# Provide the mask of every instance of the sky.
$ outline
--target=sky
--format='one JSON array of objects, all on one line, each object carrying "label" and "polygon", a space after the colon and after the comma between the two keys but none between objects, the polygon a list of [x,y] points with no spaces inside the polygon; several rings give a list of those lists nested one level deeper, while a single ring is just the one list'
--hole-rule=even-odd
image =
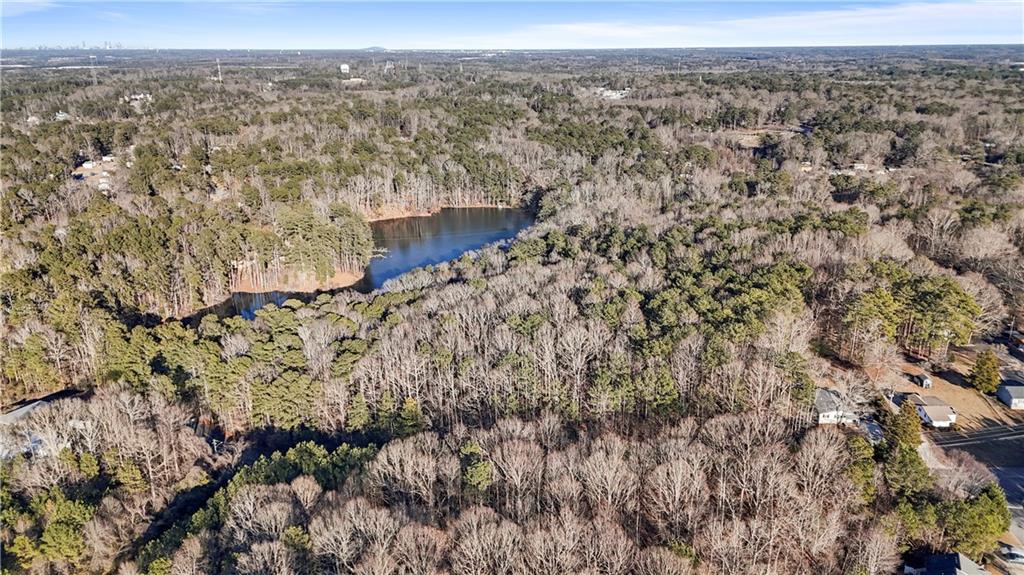
[{"label": "sky", "polygon": [[347,49],[378,47],[393,49],[549,49],[912,45],[959,44],[1024,44],[1024,0],[895,0],[758,2],[754,1],[569,2],[345,2],[270,0],[160,1],[0,0],[0,44],[3,48],[117,44],[130,48]]}]

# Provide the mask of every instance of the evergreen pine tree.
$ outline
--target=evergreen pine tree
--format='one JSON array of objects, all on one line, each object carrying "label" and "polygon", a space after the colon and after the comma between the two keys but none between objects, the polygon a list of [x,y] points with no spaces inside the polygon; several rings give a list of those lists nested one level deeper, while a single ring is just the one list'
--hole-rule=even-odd
[{"label": "evergreen pine tree", "polygon": [[1009,528],[1011,517],[1003,490],[997,484],[991,484],[975,497],[968,499],[943,502],[938,510],[947,538],[952,549],[979,559],[984,553],[994,549],[1001,535]]},{"label": "evergreen pine tree", "polygon": [[890,417],[890,421],[888,427],[889,436],[891,441],[896,444],[895,447],[904,446],[915,448],[921,443],[921,423],[920,418],[913,403],[908,399],[904,400],[898,413]]},{"label": "evergreen pine tree", "polygon": [[995,392],[1000,382],[999,361],[995,353],[991,350],[985,350],[977,359],[971,371],[967,377],[967,382],[974,388],[983,393],[990,394]]},{"label": "evergreen pine tree", "polygon": [[366,430],[369,426],[371,422],[371,414],[364,394],[361,391],[354,396],[348,410],[346,420],[346,428],[352,432],[361,432]]},{"label": "evergreen pine tree", "polygon": [[375,422],[378,429],[390,435],[394,433],[394,423],[396,411],[396,403],[394,397],[389,390],[382,393],[382,394],[376,405],[376,413]]},{"label": "evergreen pine tree", "polygon": [[395,432],[400,436],[407,436],[412,435],[420,431],[423,427],[423,416],[417,401],[411,397],[407,397],[404,401],[400,411],[397,416],[395,426]]},{"label": "evergreen pine tree", "polygon": [[876,496],[874,449],[870,443],[863,437],[859,435],[851,435],[846,443],[850,456],[851,462],[848,468],[847,472],[853,482],[858,488],[864,502],[870,504]]},{"label": "evergreen pine tree", "polygon": [[927,466],[914,447],[903,444],[896,447],[890,454],[886,462],[884,472],[885,479],[891,489],[896,493],[905,497],[911,497],[932,487],[933,479]]},{"label": "evergreen pine tree", "polygon": [[468,492],[473,495],[482,496],[492,483],[493,468],[491,462],[487,459],[485,451],[477,442],[471,441],[461,448],[463,475],[463,482]]}]

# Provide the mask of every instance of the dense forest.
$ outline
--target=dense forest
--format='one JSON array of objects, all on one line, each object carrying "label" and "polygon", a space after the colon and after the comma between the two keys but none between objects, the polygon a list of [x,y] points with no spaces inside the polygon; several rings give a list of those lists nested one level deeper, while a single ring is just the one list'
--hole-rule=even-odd
[{"label": "dense forest", "polygon": [[[888,412],[879,382],[908,356],[948,365],[950,350],[1024,322],[1024,91],[1009,48],[904,50],[653,51],[633,53],[460,55],[350,53],[221,55],[201,53],[122,53],[100,58],[99,73],[62,66],[64,55],[13,53],[26,67],[4,71],[0,136],[0,357],[4,407],[57,394],[23,420],[3,427],[0,500],[3,573],[244,574],[695,574],[892,573],[902,559],[954,549],[980,561],[1010,524],[1006,498],[990,471],[961,451],[938,470],[921,457],[921,423],[910,405]],[[239,291],[336,287],[331,278],[359,273],[374,251],[368,221],[461,206],[511,206],[532,210],[537,221],[514,240],[405,274],[369,295],[341,289],[260,309],[253,319],[198,313]],[[873,443],[855,430],[814,425],[815,389],[829,386],[855,411],[878,414],[885,438]]]}]

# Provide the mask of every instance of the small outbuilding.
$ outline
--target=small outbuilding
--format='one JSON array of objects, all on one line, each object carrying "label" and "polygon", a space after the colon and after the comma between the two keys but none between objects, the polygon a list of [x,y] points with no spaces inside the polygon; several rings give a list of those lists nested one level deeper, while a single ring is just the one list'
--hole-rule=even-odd
[{"label": "small outbuilding", "polygon": [[1012,410],[1024,410],[1024,383],[1014,382],[1008,382],[1000,385],[997,391],[997,397]]},{"label": "small outbuilding", "polygon": [[933,383],[927,372],[915,366],[908,366],[905,370],[911,382],[925,389],[932,389]]}]

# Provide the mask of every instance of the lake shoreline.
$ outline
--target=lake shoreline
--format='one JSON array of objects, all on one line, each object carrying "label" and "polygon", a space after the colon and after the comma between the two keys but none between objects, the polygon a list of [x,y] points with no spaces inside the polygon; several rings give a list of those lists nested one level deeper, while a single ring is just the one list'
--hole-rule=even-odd
[{"label": "lake shoreline", "polygon": [[412,218],[418,218],[429,217],[437,214],[446,209],[473,209],[478,208],[501,209],[523,209],[519,206],[495,203],[472,203],[470,204],[454,205],[444,204],[432,208],[416,210],[397,206],[385,206],[383,210],[377,211],[374,216],[364,216],[367,222],[373,223]]},{"label": "lake shoreline", "polygon": [[339,289],[352,286],[362,280],[365,274],[365,269],[355,270],[348,270],[336,268],[332,276],[325,279],[318,279],[314,273],[306,271],[297,271],[293,273],[286,273],[284,277],[258,286],[242,278],[233,285],[229,294],[242,293],[289,292],[312,292]]},{"label": "lake shoreline", "polygon": [[500,205],[474,206],[442,207],[430,212],[406,210],[406,215],[373,220],[375,252],[383,252],[383,257],[374,257],[362,270],[348,271],[339,270],[330,278],[321,281],[308,273],[286,274],[276,282],[267,282],[257,285],[244,281],[236,281],[230,294],[222,301],[179,319],[189,322],[211,313],[224,317],[238,315],[251,320],[257,310],[270,303],[280,306],[290,298],[306,302],[325,294],[333,294],[346,289],[368,294],[388,280],[414,269],[456,259],[466,252],[497,241],[507,240],[533,223],[533,217],[523,208]]}]

